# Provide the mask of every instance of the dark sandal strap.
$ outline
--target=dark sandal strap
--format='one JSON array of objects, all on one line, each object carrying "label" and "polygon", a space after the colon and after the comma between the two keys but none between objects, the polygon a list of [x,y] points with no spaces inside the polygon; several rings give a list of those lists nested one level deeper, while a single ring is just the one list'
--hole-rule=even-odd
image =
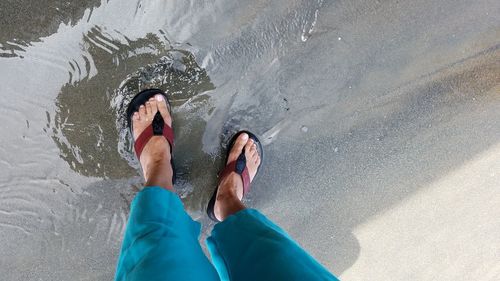
[{"label": "dark sandal strap", "polygon": [[248,169],[246,165],[246,159],[245,155],[244,150],[236,160],[229,163],[228,163],[219,176],[220,180],[221,180],[227,176],[232,172],[235,172],[241,176],[243,183],[243,196],[249,192],[250,190],[250,185],[251,183]]},{"label": "dark sandal strap", "polygon": [[140,159],[140,154],[141,156],[142,151],[149,140],[155,135],[163,135],[169,143],[170,145],[171,151],[174,145],[174,133],[172,128],[166,124],[163,124],[163,128],[160,134],[156,133],[159,131],[154,130],[153,125],[153,124],[149,126],[139,135],[134,144],[134,148],[138,159]]}]

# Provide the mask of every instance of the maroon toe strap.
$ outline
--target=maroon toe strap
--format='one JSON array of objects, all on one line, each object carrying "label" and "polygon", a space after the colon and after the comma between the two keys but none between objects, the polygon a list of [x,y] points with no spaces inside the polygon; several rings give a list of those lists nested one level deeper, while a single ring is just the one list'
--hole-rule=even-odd
[{"label": "maroon toe strap", "polygon": [[243,195],[247,194],[250,190],[250,179],[249,172],[247,167],[246,166],[241,175],[243,182]]},{"label": "maroon toe strap", "polygon": [[162,135],[166,138],[170,145],[172,150],[174,144],[174,132],[172,128],[166,124],[164,124],[163,129]]},{"label": "maroon toe strap", "polygon": [[236,172],[238,174],[242,177],[243,185],[243,195],[247,194],[250,190],[250,178],[248,168],[247,169],[246,165],[241,174],[237,172],[236,165],[237,161],[233,161],[229,163],[228,163],[221,173],[220,172],[219,179],[221,180],[227,176],[232,172]]},{"label": "maroon toe strap", "polygon": [[[153,125],[149,126],[139,135],[134,144],[134,148],[138,159],[140,159],[140,154],[141,156],[142,151],[147,143],[154,135],[153,126],[151,126]],[[171,148],[172,149],[174,145],[174,133],[172,128],[166,124],[164,124],[162,134],[166,139],[169,143]]]}]

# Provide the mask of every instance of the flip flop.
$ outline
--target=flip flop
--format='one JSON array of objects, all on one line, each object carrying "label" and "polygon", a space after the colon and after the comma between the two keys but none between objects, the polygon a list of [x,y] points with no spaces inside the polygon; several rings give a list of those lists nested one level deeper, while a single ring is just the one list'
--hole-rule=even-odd
[{"label": "flip flop", "polygon": [[[137,138],[134,143],[134,148],[138,161],[143,149],[148,142],[152,137],[157,135],[162,136],[169,142],[171,155],[174,144],[174,133],[172,128],[165,123],[159,111],[154,116],[151,126],[147,127]],[[130,102],[126,112],[128,125],[128,126],[133,137],[132,116],[134,112],[138,112],[140,106],[145,104],[150,98],[158,94],[163,95],[166,102],[169,113],[171,114],[171,105],[166,94],[161,89],[147,89],[138,93]],[[173,161],[173,157],[171,157],[171,162],[173,173],[172,183],[175,182],[176,175]]]},{"label": "flip flop", "polygon": [[261,167],[264,158],[262,145],[256,135],[246,130],[242,130],[235,134],[231,139],[228,145],[226,155],[226,165],[224,169],[220,172],[219,177],[219,182],[208,204],[207,209],[207,213],[210,218],[211,219],[217,222],[221,222],[216,217],[214,211],[214,207],[219,186],[220,182],[233,171],[240,175],[243,181],[243,198],[250,190],[250,185],[251,185],[249,173],[246,164],[246,160],[245,153],[244,149],[236,160],[229,163],[227,163],[227,159],[234,144],[239,135],[243,133],[248,134],[249,138],[252,139],[257,146],[257,150],[259,155],[261,159],[261,162],[257,169],[256,177]]}]

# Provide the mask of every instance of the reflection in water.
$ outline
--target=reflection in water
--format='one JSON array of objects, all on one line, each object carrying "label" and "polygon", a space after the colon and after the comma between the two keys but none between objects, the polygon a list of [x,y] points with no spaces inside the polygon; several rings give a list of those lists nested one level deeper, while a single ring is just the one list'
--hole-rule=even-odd
[{"label": "reflection in water", "polygon": [[[206,91],[215,89],[205,71],[198,66],[192,54],[186,51],[172,49],[155,36],[150,34],[146,38],[133,41],[128,40],[127,44],[107,38],[96,26],[84,38],[84,42],[89,45],[88,51],[93,59],[93,67],[87,62],[85,66],[71,64],[74,73],[81,73],[80,69],[85,67],[87,75],[82,78],[70,74],[70,80],[61,90],[56,100],[57,109],[53,129],[53,138],[61,152],[60,156],[67,162],[74,171],[86,176],[113,178],[129,177],[133,172],[129,165],[137,167],[132,151],[129,134],[124,117],[124,112],[131,98],[140,90],[152,87],[163,88],[170,96],[174,107],[185,105],[185,108],[194,109],[197,105],[206,103],[206,97],[197,95]],[[90,68],[94,68],[94,75],[89,78]],[[134,68],[138,70],[129,75]],[[121,77],[127,77],[123,82]]]}]

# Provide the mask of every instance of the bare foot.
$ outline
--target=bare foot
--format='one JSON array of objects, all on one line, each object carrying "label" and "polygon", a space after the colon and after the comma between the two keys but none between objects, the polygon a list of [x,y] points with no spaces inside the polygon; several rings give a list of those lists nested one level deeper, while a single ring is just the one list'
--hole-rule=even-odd
[{"label": "bare foot", "polygon": [[[235,172],[234,171],[220,181],[215,203],[214,208],[214,213],[217,219],[222,221],[228,216],[233,214],[245,208],[245,207],[241,202],[243,195],[243,181],[240,175]],[[252,181],[256,174],[261,161],[256,145],[253,140],[249,138],[248,134],[242,133],[236,140],[229,154],[226,164],[236,160],[244,149],[245,150],[246,164],[250,177],[250,181]]]},{"label": "bare foot", "polygon": [[[173,189],[172,178],[173,172],[170,160],[171,161],[170,146],[167,140],[162,136],[153,136],[146,144],[140,156],[140,162],[146,182],[146,186],[159,186],[171,190]],[[151,126],[155,114],[159,111],[164,120],[165,124],[172,125],[172,119],[167,107],[167,103],[162,95],[159,94],[154,97],[150,98],[145,104],[140,106],[139,111],[134,113],[132,117],[132,122],[134,142],[142,132],[149,126]]]}]

